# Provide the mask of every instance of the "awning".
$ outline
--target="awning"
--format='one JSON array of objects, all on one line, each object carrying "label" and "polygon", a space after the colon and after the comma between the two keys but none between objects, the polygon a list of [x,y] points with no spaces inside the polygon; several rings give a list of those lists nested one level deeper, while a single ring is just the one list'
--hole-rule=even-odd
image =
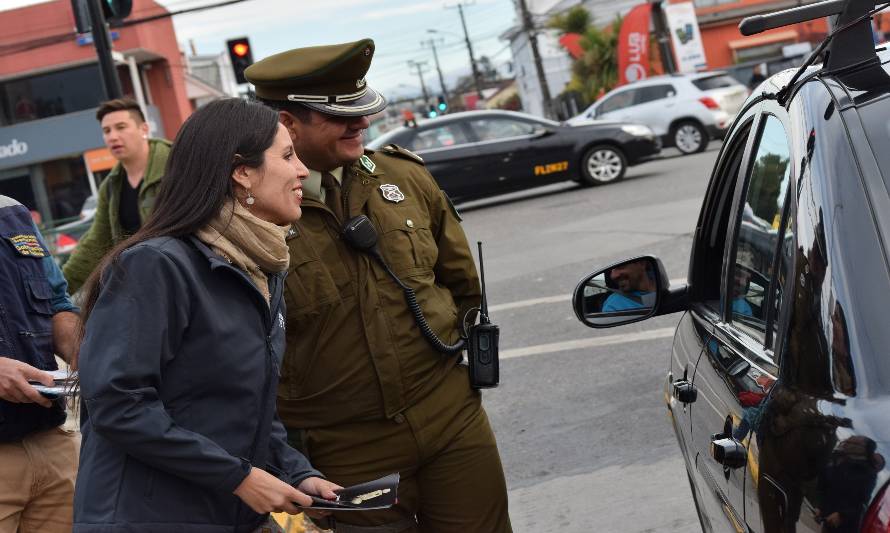
[{"label": "awning", "polygon": [[733,50],[749,48],[770,44],[787,41],[797,42],[799,37],[797,31],[792,29],[764,34],[735,40],[729,42],[728,46]]}]

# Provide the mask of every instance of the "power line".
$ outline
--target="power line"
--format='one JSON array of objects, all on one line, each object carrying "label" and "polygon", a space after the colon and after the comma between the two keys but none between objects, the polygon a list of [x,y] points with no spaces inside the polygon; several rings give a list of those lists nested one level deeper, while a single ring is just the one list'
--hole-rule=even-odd
[{"label": "power line", "polygon": [[[113,25],[111,29],[122,28],[172,17],[176,15],[184,14],[202,11],[241,3],[250,0],[229,0],[221,2],[172,11],[136,19],[127,20],[117,25]],[[27,41],[0,46],[0,54],[19,53],[33,49],[60,43],[75,38],[78,34],[74,31],[38,38]]]}]

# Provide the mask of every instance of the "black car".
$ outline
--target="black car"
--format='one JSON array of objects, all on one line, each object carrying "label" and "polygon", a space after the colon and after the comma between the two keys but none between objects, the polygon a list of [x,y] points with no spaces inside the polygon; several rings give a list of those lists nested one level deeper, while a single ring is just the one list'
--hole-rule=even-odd
[{"label": "black car", "polygon": [[491,110],[462,112],[420,122],[416,127],[398,128],[373,140],[368,146],[373,149],[393,143],[413,151],[420,155],[440,186],[452,199],[462,200],[513,191],[559,181],[574,180],[587,185],[597,185],[620,180],[627,168],[659,153],[660,145],[653,132],[646,126],[611,122],[602,122],[579,126],[571,126],[517,112]]},{"label": "black car", "polygon": [[703,531],[888,533],[890,524],[890,329],[890,52],[871,44],[870,0],[820,3],[754,21],[766,29],[844,10],[828,43],[826,64],[775,74],[751,96],[728,134],[717,160],[694,233],[687,285],[671,287],[660,261],[654,256],[635,257],[598,271],[580,282],[573,297],[578,319],[590,327],[612,327],[670,313],[683,312],[675,334],[664,396],[684,460]]}]

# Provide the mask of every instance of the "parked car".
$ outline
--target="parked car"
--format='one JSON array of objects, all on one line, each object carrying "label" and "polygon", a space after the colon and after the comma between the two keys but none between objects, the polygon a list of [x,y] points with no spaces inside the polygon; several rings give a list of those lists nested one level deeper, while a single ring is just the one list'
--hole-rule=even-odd
[{"label": "parked car", "polygon": [[[801,8],[782,20],[787,24],[803,21],[795,16],[823,16],[842,8],[837,34],[826,51],[827,65],[782,72],[766,80],[745,103],[718,156],[694,232],[687,284],[673,287],[658,257],[633,257],[597,271],[582,280],[574,292],[575,315],[588,327],[614,327],[670,313],[682,313],[672,346],[663,394],[683,458],[701,525],[705,532],[887,533],[890,529],[890,356],[890,331],[887,308],[890,297],[890,74],[890,51],[873,52],[868,12],[875,4],[850,0],[847,4],[824,2]],[[770,16],[756,20],[765,30],[782,24]]]},{"label": "parked car", "polygon": [[465,200],[572,179],[584,185],[598,185],[621,180],[628,166],[637,164],[658,154],[661,146],[652,130],[642,125],[600,121],[578,126],[566,125],[518,112],[493,110],[461,112],[420,122],[416,127],[402,127],[384,134],[368,144],[371,150],[395,143],[419,154],[442,189],[454,200]]},{"label": "parked car", "polygon": [[616,120],[647,125],[661,138],[664,146],[673,146],[686,155],[704,151],[711,139],[722,139],[748,95],[748,89],[723,71],[702,73],[658,76],[613,89],[580,114],[569,120],[569,124],[581,124],[592,119]]}]

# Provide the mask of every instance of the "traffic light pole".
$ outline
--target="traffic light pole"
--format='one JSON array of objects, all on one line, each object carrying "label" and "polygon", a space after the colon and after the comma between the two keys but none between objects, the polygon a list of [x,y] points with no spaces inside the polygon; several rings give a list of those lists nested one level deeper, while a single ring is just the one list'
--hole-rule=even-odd
[{"label": "traffic light pole", "polygon": [[97,53],[100,70],[100,74],[105,92],[106,99],[114,99],[122,97],[123,93],[111,53],[111,41],[102,8],[99,0],[87,0],[91,23],[91,31],[94,45]]}]

